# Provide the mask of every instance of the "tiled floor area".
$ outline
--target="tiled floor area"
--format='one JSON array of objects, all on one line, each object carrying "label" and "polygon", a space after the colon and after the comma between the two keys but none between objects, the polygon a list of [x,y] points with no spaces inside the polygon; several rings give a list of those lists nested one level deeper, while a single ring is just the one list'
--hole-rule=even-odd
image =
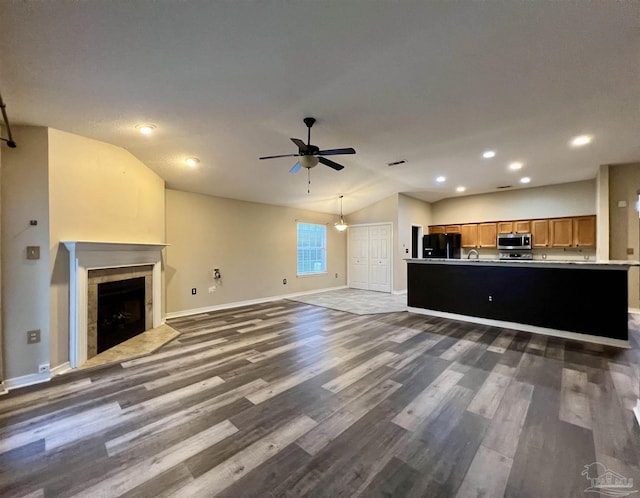
[{"label": "tiled floor area", "polygon": [[407,311],[407,294],[396,295],[388,293],[379,292],[355,289],[340,289],[292,298],[291,300],[304,303],[361,315],[398,312]]}]

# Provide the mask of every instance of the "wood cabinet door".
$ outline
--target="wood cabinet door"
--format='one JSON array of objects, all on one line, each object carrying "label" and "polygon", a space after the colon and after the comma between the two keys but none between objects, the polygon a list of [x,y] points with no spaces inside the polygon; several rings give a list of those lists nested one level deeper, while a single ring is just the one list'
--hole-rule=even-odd
[{"label": "wood cabinet door", "polygon": [[489,248],[497,248],[497,223],[482,223],[478,225],[478,247]]},{"label": "wood cabinet door", "polygon": [[532,247],[543,248],[549,246],[549,220],[542,219],[540,220],[532,220],[530,224],[531,225],[532,241]]},{"label": "wood cabinet door", "polygon": [[549,220],[549,227],[551,246],[554,247],[571,247],[573,244],[573,218],[558,218]]},{"label": "wood cabinet door", "polygon": [[583,217],[577,217],[573,219],[573,245],[576,247],[596,247],[596,216],[585,216]]},{"label": "wood cabinet door", "polygon": [[460,226],[461,240],[461,246],[464,248],[473,248],[477,247],[478,237],[478,224],[466,224]]},{"label": "wood cabinet door", "polygon": [[512,233],[513,229],[514,223],[510,221],[506,221],[504,222],[499,222],[497,223],[498,229],[498,233],[501,234],[505,234]]},{"label": "wood cabinet door", "polygon": [[532,231],[532,222],[529,220],[521,220],[517,221],[514,221],[513,224],[514,230],[512,230],[516,233],[531,233]]},{"label": "wood cabinet door", "polygon": [[461,233],[461,225],[446,225],[445,228],[445,233]]},{"label": "wood cabinet door", "polygon": [[445,233],[445,227],[443,226],[428,226],[429,234]]}]

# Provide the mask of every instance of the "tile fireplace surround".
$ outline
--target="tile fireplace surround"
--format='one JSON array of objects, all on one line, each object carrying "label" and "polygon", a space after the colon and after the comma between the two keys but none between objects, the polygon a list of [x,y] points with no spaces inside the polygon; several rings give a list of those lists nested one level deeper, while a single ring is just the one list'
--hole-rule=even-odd
[{"label": "tile fireplace surround", "polygon": [[89,319],[88,312],[89,271],[119,268],[151,267],[151,315],[152,319],[151,328],[160,326],[162,322],[161,306],[162,288],[161,272],[162,268],[162,251],[168,244],[103,242],[75,241],[62,242],[69,251],[70,265],[69,330],[70,340],[69,345],[70,349],[69,354],[71,368],[77,368],[87,361]]}]

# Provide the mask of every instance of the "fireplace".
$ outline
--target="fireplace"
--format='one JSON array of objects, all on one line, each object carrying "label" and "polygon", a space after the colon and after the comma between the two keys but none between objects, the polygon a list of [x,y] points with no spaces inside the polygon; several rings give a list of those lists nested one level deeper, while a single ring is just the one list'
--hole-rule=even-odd
[{"label": "fireplace", "polygon": [[[162,250],[167,244],[92,242],[63,242],[69,251],[70,258],[69,303],[69,347],[70,367],[75,368],[81,366],[89,358],[98,354],[100,348],[108,349],[113,342],[129,335],[134,335],[162,325]],[[105,295],[108,303],[102,306],[111,318],[101,320],[99,298],[102,290]],[[108,333],[100,334],[98,327],[101,321],[107,326],[116,327],[118,333],[114,333],[113,328]],[[125,302],[118,313],[113,302],[118,294]],[[130,284],[134,285],[138,290],[122,290]],[[141,292],[140,283],[144,287]],[[123,283],[132,280],[136,282]]]},{"label": "fireplace", "polygon": [[105,351],[145,331],[145,286],[144,277],[139,277],[113,282],[106,282],[98,285],[97,340],[97,354]]}]

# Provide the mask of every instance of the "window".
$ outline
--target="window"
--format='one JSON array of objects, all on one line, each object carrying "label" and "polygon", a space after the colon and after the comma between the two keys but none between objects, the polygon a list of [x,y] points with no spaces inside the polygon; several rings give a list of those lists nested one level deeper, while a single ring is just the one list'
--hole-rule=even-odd
[{"label": "window", "polygon": [[326,226],[322,225],[305,223],[297,223],[297,275],[306,275],[326,272]]}]

